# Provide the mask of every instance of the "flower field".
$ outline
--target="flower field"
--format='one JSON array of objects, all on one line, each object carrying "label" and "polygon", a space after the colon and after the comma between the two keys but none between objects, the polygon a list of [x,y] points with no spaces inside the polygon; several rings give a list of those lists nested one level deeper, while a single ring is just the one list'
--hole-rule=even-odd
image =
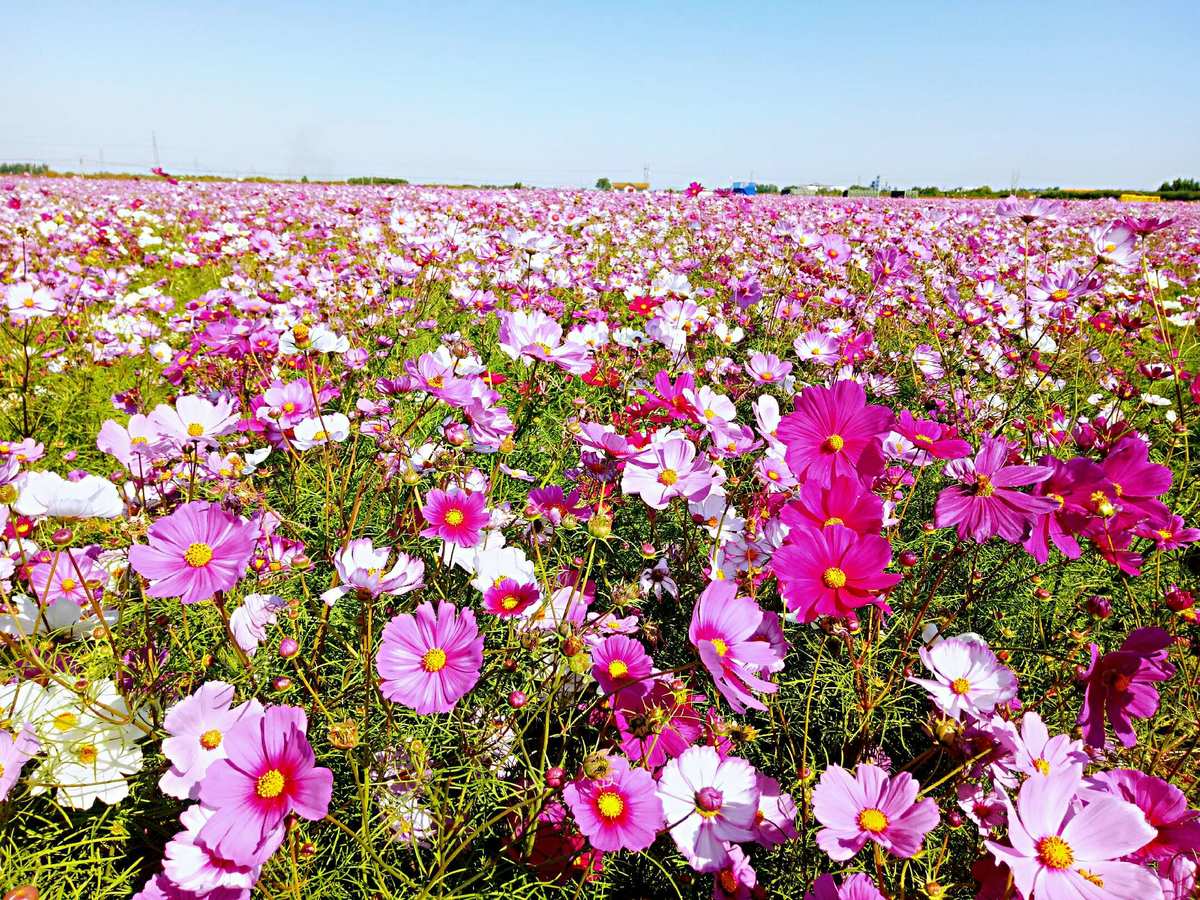
[{"label": "flower field", "polygon": [[168,178],[115,180],[12,178],[0,186],[0,888],[23,898],[689,898],[1180,900],[1195,896],[1200,841],[1200,667],[1196,606],[1200,504],[1200,209],[1196,205],[741,197],[700,187],[669,194],[178,181]]}]

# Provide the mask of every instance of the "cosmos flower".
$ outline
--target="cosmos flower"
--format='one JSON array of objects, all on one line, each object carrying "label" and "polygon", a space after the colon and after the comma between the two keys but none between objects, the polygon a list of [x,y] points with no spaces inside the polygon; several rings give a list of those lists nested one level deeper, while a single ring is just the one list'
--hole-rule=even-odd
[{"label": "cosmos flower", "polygon": [[659,778],[657,790],[672,837],[678,849],[697,872],[715,872],[730,863],[727,843],[753,840],[758,803],[757,773],[751,764],[737,757],[722,758],[712,746],[694,746],[667,763]]},{"label": "cosmos flower", "polygon": [[471,548],[478,544],[482,529],[488,524],[489,518],[486,508],[485,494],[461,490],[455,486],[448,491],[433,489],[428,492],[421,510],[423,518],[430,524],[420,533],[426,537],[437,537],[463,548]]},{"label": "cosmos flower", "polygon": [[822,616],[848,616],[856,609],[869,604],[887,607],[880,594],[896,585],[903,576],[884,572],[891,560],[891,544],[878,534],[862,535],[840,524],[819,530],[803,527],[793,528],[783,546],[772,556],[771,567],[779,581],[786,605],[803,622],[810,622]]},{"label": "cosmos flower", "polygon": [[1024,541],[1038,515],[1055,510],[1058,505],[1055,500],[1020,492],[1014,488],[1039,482],[1051,477],[1052,468],[1044,466],[1010,465],[1006,463],[1010,446],[1002,439],[987,437],[973,460],[959,460],[950,464],[946,471],[963,484],[945,488],[939,494],[935,506],[934,523],[938,528],[956,525],[960,539],[972,539],[981,544],[996,534],[1012,544]]},{"label": "cosmos flower", "polygon": [[892,412],[885,407],[867,404],[864,388],[854,380],[840,380],[832,388],[807,386],[796,398],[794,411],[782,419],[778,429],[778,438],[787,447],[786,462],[798,480],[811,480],[828,487],[834,478],[841,476],[867,480],[882,471],[884,462],[881,450],[881,439],[892,427]]},{"label": "cosmos flower", "polygon": [[[220,856],[198,839],[199,835],[217,811],[199,804],[195,804],[186,808],[179,818],[183,828],[164,847],[163,876],[179,894],[216,898],[230,898],[247,893],[256,885],[262,864],[242,865]],[[281,824],[271,833],[259,854],[268,858],[278,848],[286,834],[286,828]],[[159,884],[165,891],[172,890],[165,885]]]},{"label": "cosmos flower", "polygon": [[735,711],[742,712],[747,708],[766,709],[753,695],[751,689],[773,694],[779,687],[759,676],[762,671],[771,667],[781,658],[769,641],[756,636],[764,614],[754,599],[737,596],[737,586],[732,581],[711,581],[695,603],[688,635],[718,690]]},{"label": "cosmos flower", "polygon": [[6,729],[0,728],[0,802],[6,800],[13,786],[20,775],[25,763],[39,751],[40,743],[32,730],[26,727],[19,730],[15,735]]},{"label": "cosmos flower", "polygon": [[1016,886],[1024,896],[1041,900],[1127,900],[1138,897],[1151,898],[1162,896],[1156,876],[1136,863],[1118,861],[1151,841],[1156,833],[1137,807],[1113,796],[1090,801],[1077,815],[1067,816],[1080,783],[1078,773],[1065,773],[1045,778],[1028,779],[1022,786],[1015,809],[1008,799],[1008,846],[989,839],[985,844],[996,860],[1010,868]]},{"label": "cosmos flower", "polygon": [[422,603],[414,613],[395,616],[384,629],[376,659],[376,666],[381,678],[380,690],[386,699],[409,707],[422,714],[451,711],[460,699],[474,687],[480,677],[484,639],[478,632],[473,611],[469,609],[458,610],[454,605],[443,601],[435,609],[431,602]]},{"label": "cosmos flower", "polygon": [[637,456],[629,459],[624,471],[621,484],[622,492],[628,495],[637,494],[652,509],[665,509],[673,498],[683,497],[693,502],[702,501],[710,492],[715,483],[710,465],[697,456],[696,447],[692,442],[682,438],[671,438],[654,444]]},{"label": "cosmos flower", "polygon": [[834,860],[840,862],[850,859],[869,841],[878,844],[894,856],[909,859],[920,850],[926,834],[938,824],[941,815],[933,799],[917,800],[919,785],[906,772],[890,778],[878,766],[860,763],[853,776],[841,766],[830,766],[823,774],[813,793],[813,809],[815,817],[824,827],[817,835],[818,846]]},{"label": "cosmos flower", "polygon": [[957,459],[970,455],[971,447],[968,442],[959,438],[955,429],[932,420],[918,420],[907,410],[901,410],[894,429],[906,439],[919,451],[933,458],[947,460]]},{"label": "cosmos flower", "polygon": [[605,773],[595,778],[581,778],[567,785],[563,791],[563,797],[582,832],[596,849],[610,852],[624,849],[636,852],[648,848],[654,841],[663,823],[663,805],[656,793],[654,778],[644,769],[632,769],[627,760],[619,756],[606,757]]},{"label": "cosmos flower", "polygon": [[925,687],[934,703],[948,716],[958,720],[965,713],[976,718],[981,718],[992,712],[996,706],[1013,699],[1017,695],[1018,683],[1012,671],[998,661],[994,652],[980,639],[973,635],[962,635],[939,641],[929,647],[922,647],[919,652],[921,660],[934,677],[930,679],[910,677],[909,681]]},{"label": "cosmos flower", "polygon": [[245,596],[241,605],[230,614],[230,629],[238,645],[249,656],[253,657],[262,641],[266,639],[268,626],[275,624],[278,612],[288,604],[284,599],[276,595],[253,593]]},{"label": "cosmos flower", "polygon": [[17,482],[19,494],[12,506],[13,510],[21,515],[79,519],[86,518],[117,518],[125,512],[125,504],[120,498],[116,485],[104,478],[89,474],[75,480],[64,479],[56,473],[47,471],[24,472]]},{"label": "cosmos flower", "polygon": [[199,786],[199,801],[214,812],[198,833],[198,841],[223,858],[244,866],[260,865],[278,846],[277,830],[291,812],[305,819],[318,820],[326,815],[331,797],[333,776],[329,769],[315,766],[315,756],[306,735],[307,720],[303,709],[287,706],[269,706],[260,717],[245,717],[224,734],[227,758],[212,762]]},{"label": "cosmos flower", "polygon": [[819,876],[813,884],[813,890],[805,895],[804,900],[886,900],[869,876],[860,873],[847,876],[839,887],[833,876],[826,874]]},{"label": "cosmos flower", "polygon": [[163,435],[181,447],[193,444],[200,445],[211,445],[216,443],[216,438],[227,434],[237,429],[238,417],[234,401],[225,397],[219,398],[215,404],[202,397],[185,394],[177,399],[173,407],[162,403],[152,411],[149,417],[152,424],[158,428]]},{"label": "cosmos flower", "polygon": [[424,562],[400,551],[395,562],[389,570],[388,563],[392,551],[389,547],[375,548],[370,538],[360,538],[349,541],[344,548],[335,554],[333,562],[342,584],[328,590],[321,595],[324,602],[331,605],[339,598],[352,591],[356,592],[362,597],[376,598],[382,595],[400,596],[418,589],[424,585]]},{"label": "cosmos flower", "polygon": [[237,706],[233,707],[234,686],[220,681],[203,683],[195,692],[169,708],[162,724],[168,736],[162,740],[162,751],[171,764],[160,780],[159,787],[164,793],[183,799],[196,799],[199,784],[212,763],[228,756],[227,732],[242,720],[249,720],[262,716],[263,706],[253,698]]},{"label": "cosmos flower", "polygon": [[628,758],[654,771],[669,759],[678,756],[689,748],[701,734],[701,718],[692,704],[695,699],[688,690],[674,691],[660,681],[651,681],[649,691],[641,695],[624,690],[614,697],[614,717],[621,739],[622,750]]},{"label": "cosmos flower", "polygon": [[864,488],[858,478],[836,477],[826,487],[814,481],[804,484],[796,500],[783,508],[780,518],[788,526],[821,529],[839,525],[846,526],[861,535],[878,534],[882,526],[883,512],[882,501],[874,494]]},{"label": "cosmos flower", "polygon": [[1176,670],[1168,660],[1167,649],[1172,642],[1171,636],[1160,628],[1148,627],[1134,630],[1126,638],[1119,650],[1102,655],[1095,644],[1090,645],[1091,663],[1081,677],[1086,683],[1085,697],[1078,717],[1085,741],[1093,747],[1104,747],[1106,717],[1112,724],[1114,732],[1124,746],[1131,747],[1138,742],[1132,726],[1131,718],[1149,718],[1158,711],[1159,695],[1153,683],[1168,680]]},{"label": "cosmos flower", "polygon": [[1061,734],[1052,737],[1041,718],[1035,711],[1028,711],[1022,716],[1017,747],[1014,758],[1014,769],[1030,777],[1048,777],[1053,774],[1077,770],[1081,773],[1088,760],[1088,755],[1082,750],[1083,742],[1071,739],[1069,735]]},{"label": "cosmos flower", "polygon": [[622,699],[630,694],[639,695],[646,693],[649,689],[648,678],[653,668],[653,661],[647,653],[641,643],[623,634],[613,634],[605,638],[591,649],[592,675],[605,695],[621,694]]},{"label": "cosmos flower", "polygon": [[218,504],[196,501],[181,506],[170,515],[153,522],[148,533],[149,545],[135,545],[128,550],[131,567],[150,582],[147,592],[152,597],[178,597],[186,605],[211,598],[216,593],[230,590],[246,572],[254,546],[254,527],[246,521],[223,510]]},{"label": "cosmos flower", "polygon": [[1161,778],[1133,769],[1116,769],[1096,773],[1086,779],[1079,793],[1090,801],[1103,796],[1113,796],[1131,803],[1140,809],[1146,820],[1156,831],[1154,838],[1128,857],[1139,862],[1157,860],[1162,863],[1180,855],[1185,855],[1200,848],[1200,812],[1189,807],[1187,796],[1178,788]]},{"label": "cosmos flower", "polygon": [[540,599],[540,593],[535,583],[520,583],[512,578],[503,578],[488,587],[484,593],[483,600],[484,609],[488,612],[503,618],[517,617],[523,614],[526,610]]}]

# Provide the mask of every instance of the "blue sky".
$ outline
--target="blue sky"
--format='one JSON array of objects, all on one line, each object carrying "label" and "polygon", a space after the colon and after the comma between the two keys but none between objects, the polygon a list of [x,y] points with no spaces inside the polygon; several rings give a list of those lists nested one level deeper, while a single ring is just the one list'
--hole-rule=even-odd
[{"label": "blue sky", "polygon": [[615,180],[640,179],[644,165],[656,185],[723,184],[734,178],[787,183],[847,183],[880,175],[892,184],[989,185],[1153,187],[1175,176],[1200,177],[1200,3],[1073,2],[754,3],[475,3],[276,2],[74,2],[43,0],[9,5],[0,68],[0,160],[42,160],[68,168],[144,169],[153,163],[152,134],[167,169],[321,177],[392,175],[416,180],[588,185],[603,174]]}]

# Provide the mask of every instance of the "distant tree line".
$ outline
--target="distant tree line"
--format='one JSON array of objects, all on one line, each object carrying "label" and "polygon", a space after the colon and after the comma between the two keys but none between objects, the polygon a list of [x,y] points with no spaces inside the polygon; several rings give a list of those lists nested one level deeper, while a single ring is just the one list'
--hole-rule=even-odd
[{"label": "distant tree line", "polygon": [[407,185],[411,182],[403,178],[387,177],[378,177],[369,176],[365,177],[356,177],[347,179],[347,184],[354,185]]},{"label": "distant tree line", "polygon": [[1158,190],[1161,192],[1178,192],[1182,191],[1191,192],[1200,192],[1200,181],[1195,179],[1181,178],[1176,178],[1172,181],[1163,183]]},{"label": "distant tree line", "polygon": [[50,172],[49,166],[45,164],[23,163],[0,163],[0,175],[44,175]]}]

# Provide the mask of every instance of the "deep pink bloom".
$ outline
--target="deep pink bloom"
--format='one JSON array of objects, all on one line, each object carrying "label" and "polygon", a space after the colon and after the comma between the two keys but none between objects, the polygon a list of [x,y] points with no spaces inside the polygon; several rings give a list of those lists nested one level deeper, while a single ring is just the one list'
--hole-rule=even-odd
[{"label": "deep pink bloom", "polygon": [[987,437],[973,460],[960,460],[951,463],[946,469],[964,483],[943,489],[938,496],[935,507],[935,525],[940,528],[956,525],[960,539],[971,538],[981,544],[996,534],[1011,543],[1021,543],[1032,528],[1036,516],[1058,508],[1057,502],[1049,498],[1022,493],[1014,488],[1039,482],[1051,477],[1052,469],[1046,466],[1006,465],[1009,447],[1003,439]]},{"label": "deep pink bloom", "polygon": [[380,689],[386,699],[409,707],[422,714],[451,711],[460,699],[474,687],[480,678],[484,639],[479,633],[472,609],[458,610],[453,604],[441,601],[436,610],[431,602],[422,603],[414,613],[395,616],[384,629],[376,661],[381,680]]},{"label": "deep pink bloom", "polygon": [[842,380],[830,388],[819,386],[807,386],[796,398],[795,411],[784,417],[778,428],[778,439],[787,446],[786,462],[798,480],[810,480],[827,487],[836,476],[852,477],[865,481],[882,471],[884,464],[880,441],[892,427],[893,414],[886,407],[867,404],[864,388],[853,380]]},{"label": "deep pink bloom", "polygon": [[1168,515],[1167,509],[1157,498],[1168,491],[1172,483],[1172,471],[1166,466],[1149,462],[1149,449],[1147,443],[1134,435],[1123,438],[1114,446],[1100,463],[1100,467],[1111,483],[1111,499],[1114,506],[1123,509],[1134,510],[1143,516],[1161,519]]},{"label": "deep pink bloom", "polygon": [[627,757],[653,771],[669,759],[679,755],[691,746],[701,733],[701,719],[692,704],[694,698],[685,691],[682,697],[660,681],[654,681],[648,693],[639,696],[628,691],[620,692],[614,700],[614,716],[621,739],[621,747]]},{"label": "deep pink bloom", "polygon": [[1007,797],[1009,847],[992,840],[984,843],[995,858],[1010,869],[1016,886],[1025,897],[1040,900],[1124,900],[1159,897],[1162,892],[1153,873],[1137,864],[1117,860],[1143,846],[1156,834],[1136,806],[1113,797],[1094,800],[1073,817],[1068,815],[1080,782],[1077,772],[1045,778],[1030,778],[1022,785],[1015,810]]},{"label": "deep pink bloom", "polygon": [[653,661],[640,642],[623,634],[614,634],[605,638],[592,649],[592,674],[606,695],[620,694],[622,698],[645,694],[649,689],[648,679],[653,668]]},{"label": "deep pink bloom", "polygon": [[890,778],[878,766],[860,763],[853,776],[841,766],[831,766],[823,774],[813,793],[813,809],[815,817],[825,827],[817,834],[817,844],[834,860],[840,862],[850,859],[869,841],[875,842],[894,855],[903,858],[911,858],[920,850],[926,834],[938,824],[941,815],[933,799],[917,800],[919,785],[907,772]]},{"label": "deep pink bloom", "polygon": [[822,616],[848,616],[856,609],[869,604],[876,604],[886,609],[886,603],[879,595],[899,582],[903,576],[884,572],[891,560],[891,544],[878,534],[861,535],[845,526],[834,525],[820,530],[798,527],[790,532],[785,543],[773,556],[771,566],[779,582],[788,609],[797,614],[802,622],[810,622]]},{"label": "deep pink bloom", "polygon": [[177,597],[186,604],[199,602],[232,588],[246,571],[253,552],[256,532],[254,525],[223,510],[218,504],[197,501],[182,505],[170,515],[150,525],[148,535],[149,545],[133,545],[129,551],[129,562],[133,569],[151,582],[146,592],[152,597]]},{"label": "deep pink bloom", "polygon": [[861,534],[878,534],[882,526],[883,506],[879,497],[867,490],[857,478],[837,477],[826,487],[814,481],[807,482],[800,490],[798,498],[781,511],[780,519],[791,527],[803,526],[818,529],[839,525],[843,525]]},{"label": "deep pink bloom", "polygon": [[1071,560],[1081,556],[1081,549],[1075,537],[1092,511],[1087,505],[1092,503],[1091,497],[1107,483],[1103,472],[1097,464],[1083,457],[1077,457],[1065,462],[1050,456],[1043,456],[1038,464],[1052,469],[1050,477],[1036,484],[1033,491],[1034,495],[1047,497],[1055,502],[1056,507],[1036,514],[1033,528],[1022,546],[1040,563],[1045,563],[1049,556],[1050,543]]},{"label": "deep pink bloom", "polygon": [[563,796],[582,832],[596,849],[606,851],[629,850],[634,852],[646,849],[653,843],[663,822],[663,806],[656,793],[654,778],[644,769],[633,769],[623,757],[613,756],[607,758],[608,772],[599,778],[580,778],[563,789]]},{"label": "deep pink bloom", "polygon": [[428,492],[421,513],[430,526],[421,532],[422,536],[439,538],[465,548],[473,547],[479,542],[481,530],[488,524],[490,517],[486,509],[486,499],[484,494],[464,491],[453,486],[449,491],[433,489]]},{"label": "deep pink bloom", "polygon": [[1133,804],[1141,810],[1146,820],[1157,832],[1154,838],[1128,857],[1140,862],[1151,860],[1166,861],[1177,855],[1192,853],[1200,848],[1200,812],[1190,808],[1185,794],[1178,788],[1163,779],[1132,769],[1118,769],[1097,773],[1086,780],[1081,794],[1093,799],[1104,796],[1114,796]]},{"label": "deep pink bloom", "polygon": [[521,583],[512,578],[502,578],[487,588],[483,597],[483,604],[486,611],[502,618],[509,618],[519,616],[534,603],[538,601],[540,594],[535,583]]},{"label": "deep pink bloom", "polygon": [[746,707],[765,709],[764,705],[753,696],[751,689],[771,693],[778,691],[778,686],[760,677],[760,673],[780,660],[778,653],[768,640],[757,635],[764,613],[753,599],[737,596],[737,586],[733,581],[712,581],[696,601],[689,630],[689,639],[697,649],[718,690],[736,712],[744,712]]},{"label": "deep pink bloom", "polygon": [[671,835],[680,851],[698,872],[715,872],[729,863],[728,843],[752,840],[758,805],[757,773],[751,763],[736,757],[721,758],[717,750],[709,746],[695,746],[668,763],[661,773],[657,788]]},{"label": "deep pink bloom", "polygon": [[1086,743],[1101,748],[1105,741],[1105,718],[1111,721],[1115,735],[1128,748],[1138,743],[1131,722],[1131,718],[1149,718],[1157,712],[1160,697],[1153,683],[1168,680],[1176,671],[1169,661],[1167,649],[1172,642],[1171,636],[1161,628],[1149,627],[1135,630],[1128,635],[1119,650],[1101,656],[1098,645],[1090,645],[1091,663],[1082,676],[1087,683],[1083,704],[1078,718]]},{"label": "deep pink bloom", "polygon": [[749,857],[740,846],[733,844],[728,847],[728,862],[713,876],[713,900],[753,900],[756,894],[757,876]]},{"label": "deep pink bloom", "polygon": [[958,437],[956,429],[933,420],[915,419],[908,410],[901,410],[894,429],[920,451],[936,459],[951,460],[965,457],[971,454],[971,447],[968,442]]},{"label": "deep pink bloom", "polygon": [[272,837],[287,815],[293,812],[308,820],[319,820],[327,814],[332,788],[332,771],[315,765],[315,756],[306,736],[307,722],[303,709],[276,705],[265,710],[263,716],[238,723],[226,735],[228,758],[213,762],[200,785],[199,801],[216,811],[200,831],[197,839],[221,857],[242,865],[257,865],[270,855]]}]

